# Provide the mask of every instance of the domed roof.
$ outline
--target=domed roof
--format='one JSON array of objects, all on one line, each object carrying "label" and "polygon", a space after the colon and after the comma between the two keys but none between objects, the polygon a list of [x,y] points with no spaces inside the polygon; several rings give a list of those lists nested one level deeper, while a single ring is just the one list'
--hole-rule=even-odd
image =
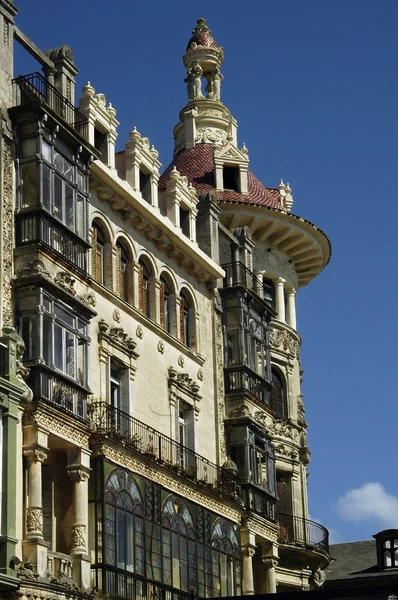
[{"label": "domed roof", "polygon": [[198,46],[212,47],[218,47],[217,43],[212,36],[209,28],[207,27],[206,20],[202,18],[197,20],[197,25],[192,34],[193,34],[188,43],[187,47],[187,51],[189,50],[190,46],[194,41]]},{"label": "domed roof", "polygon": [[217,190],[214,175],[214,152],[217,147],[212,144],[199,144],[192,148],[183,150],[176,154],[173,161],[166,169],[161,176],[159,182],[159,188],[164,189],[169,178],[171,170],[175,166],[181,175],[185,175],[198,193],[213,192],[218,202],[223,202],[266,206],[278,209],[283,209],[279,190],[265,187],[254,175],[249,169],[248,175],[248,194],[243,194],[237,191],[227,190]]}]

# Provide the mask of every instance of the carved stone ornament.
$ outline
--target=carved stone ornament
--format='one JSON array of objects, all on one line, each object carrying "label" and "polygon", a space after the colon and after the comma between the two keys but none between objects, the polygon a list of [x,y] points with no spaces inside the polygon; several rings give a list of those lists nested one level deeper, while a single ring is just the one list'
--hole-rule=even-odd
[{"label": "carved stone ornament", "polygon": [[74,285],[76,281],[68,272],[59,271],[56,275],[54,279],[54,283],[55,283],[74,296],[76,295],[76,290],[74,289]]},{"label": "carved stone ornament", "polygon": [[119,327],[110,327],[102,318],[98,324],[98,337],[100,341],[105,340],[111,345],[115,346],[119,348],[123,351],[138,358],[138,355],[135,351],[136,346],[136,342],[125,332],[123,328]]},{"label": "carved stone ornament", "polygon": [[160,339],[157,345],[158,352],[161,352],[159,353],[164,354],[165,350],[165,345],[163,341],[161,340]]},{"label": "carved stone ornament", "polygon": [[299,343],[287,330],[283,330],[272,327],[270,333],[270,342],[272,347],[282,349],[295,357],[299,359]]},{"label": "carved stone ornament", "polygon": [[296,443],[299,443],[300,434],[299,430],[295,427],[289,424],[282,420],[278,420],[273,423],[270,428],[272,434],[278,437],[283,437],[288,439]]},{"label": "carved stone ornament", "polygon": [[67,466],[67,472],[69,477],[72,481],[83,482],[87,482],[90,477],[91,469],[86,468],[82,466],[69,466],[68,468]]},{"label": "carved stone ornament", "polygon": [[86,548],[86,526],[82,524],[77,525],[73,525],[71,533],[71,548]]},{"label": "carved stone ornament", "polygon": [[179,355],[178,360],[178,365],[182,368],[183,368],[185,363],[184,358],[182,355]]},{"label": "carved stone ornament", "polygon": [[80,300],[82,303],[91,308],[96,306],[96,301],[95,294],[91,291],[86,294],[81,295],[77,296],[78,300]]},{"label": "carved stone ornament", "polygon": [[122,322],[121,321],[121,318],[120,311],[117,309],[116,308],[113,312],[113,320],[118,323]]},{"label": "carved stone ornament", "polygon": [[204,379],[204,373],[202,369],[199,369],[197,373],[197,377],[199,381],[203,381]]},{"label": "carved stone ornament", "polygon": [[227,141],[227,136],[226,132],[214,127],[203,127],[197,129],[195,139],[195,143],[213,143],[217,145],[226,145]]},{"label": "carved stone ornament", "polygon": [[252,416],[247,406],[243,404],[242,404],[237,407],[229,412],[228,417],[229,418],[233,418],[250,417]]},{"label": "carved stone ornament", "polygon": [[326,576],[325,572],[318,567],[313,573],[312,576],[315,587],[318,589],[322,587],[326,580]]},{"label": "carved stone ornament", "polygon": [[43,533],[43,512],[41,508],[31,508],[27,508],[26,527],[28,534],[36,533]]},{"label": "carved stone ornament", "polygon": [[262,269],[266,267],[268,265],[272,268],[277,270],[287,275],[292,281],[297,290],[298,282],[298,277],[295,269],[293,263],[289,262],[289,259],[283,258],[272,252],[268,252],[267,248],[254,247],[254,257],[258,263],[262,264]]},{"label": "carved stone ornament", "polygon": [[24,449],[23,452],[24,456],[27,458],[28,462],[38,462],[42,463],[46,460],[47,456],[47,450],[44,448],[37,446],[36,447],[28,448]]},{"label": "carved stone ornament", "polygon": [[136,334],[139,339],[143,339],[144,331],[141,325],[138,325],[136,329]]},{"label": "carved stone ornament", "polygon": [[49,272],[41,260],[34,260],[26,266],[18,271],[17,276],[18,278],[23,277],[28,277],[34,275],[41,275],[49,279],[52,279]]},{"label": "carved stone ornament", "polygon": [[10,147],[5,141],[3,144],[3,158],[2,200],[2,252],[1,259],[2,267],[1,292],[2,318],[3,323],[13,323],[12,281],[12,272],[14,245],[14,183],[13,185],[14,162]]},{"label": "carved stone ornament", "polygon": [[15,374],[19,382],[20,388],[22,389],[21,398],[22,401],[30,402],[33,397],[33,392],[27,384],[25,380],[29,373],[29,369],[23,365],[22,359],[25,349],[25,345],[22,338],[16,331],[12,325],[4,325],[2,332],[4,337],[7,337],[15,341],[15,356],[13,356],[13,350],[11,344],[9,348],[10,356],[10,364],[15,359]]}]

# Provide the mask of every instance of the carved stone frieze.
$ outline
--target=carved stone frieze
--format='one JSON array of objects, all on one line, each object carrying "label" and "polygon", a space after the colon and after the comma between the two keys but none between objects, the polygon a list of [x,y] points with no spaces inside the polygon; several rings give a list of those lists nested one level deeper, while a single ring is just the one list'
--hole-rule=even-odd
[{"label": "carved stone frieze", "polygon": [[137,343],[120,327],[110,327],[102,318],[98,324],[98,338],[101,346],[103,340],[112,346],[116,347],[134,358],[138,358],[138,355],[135,350]]},{"label": "carved stone frieze", "polygon": [[43,512],[41,508],[33,507],[27,508],[26,521],[26,529],[28,534],[38,533],[42,534],[43,530]]},{"label": "carved stone frieze", "polygon": [[237,418],[248,417],[252,417],[252,415],[249,409],[245,404],[241,404],[232,410],[228,413],[228,418]]},{"label": "carved stone frieze", "polygon": [[227,133],[220,129],[213,127],[201,127],[196,130],[195,143],[213,143],[218,145],[225,145],[227,142]]},{"label": "carved stone frieze", "polygon": [[291,279],[293,283],[296,290],[298,286],[298,277],[295,269],[293,263],[286,259],[279,256],[274,252],[269,252],[267,248],[256,247],[254,249],[254,258],[257,262],[261,264],[262,271],[267,265],[276,270],[286,275]]},{"label": "carved stone frieze", "polygon": [[122,467],[138,474],[151,481],[159,484],[173,492],[213,511],[222,516],[236,523],[240,523],[240,511],[215,498],[206,495],[202,492],[191,487],[169,475],[162,472],[139,459],[137,459],[125,452],[109,446],[103,445],[92,449],[96,455],[100,455]]},{"label": "carved stone frieze", "polygon": [[299,452],[297,448],[292,447],[287,444],[279,443],[274,443],[274,447],[276,455],[276,457],[282,457],[287,458],[293,460],[297,460],[299,457]]},{"label": "carved stone frieze", "polygon": [[1,294],[2,319],[3,323],[13,323],[13,318],[12,289],[11,285],[13,270],[13,256],[14,242],[13,238],[14,232],[14,215],[13,172],[13,161],[10,147],[3,138],[0,148],[2,155],[3,172],[2,191],[2,221],[1,225],[2,229],[1,243],[2,265]]},{"label": "carved stone frieze", "polygon": [[195,418],[198,419],[200,411],[199,403],[202,397],[199,393],[200,387],[196,380],[195,382],[187,373],[179,373],[172,365],[168,371],[169,376],[168,380],[169,394],[169,400],[172,405],[175,405],[177,401],[182,400],[194,407],[195,414]]},{"label": "carved stone frieze", "polygon": [[78,548],[86,548],[86,526],[83,524],[79,524],[77,525],[73,525],[71,531],[71,549]]},{"label": "carved stone frieze", "polygon": [[40,275],[49,279],[51,279],[51,276],[48,270],[44,265],[43,261],[39,260],[34,260],[26,266],[18,271],[17,276],[19,278],[23,277],[27,277],[35,275]]},{"label": "carved stone frieze", "polygon": [[39,407],[35,410],[29,410],[24,412],[23,421],[23,425],[38,425],[48,431],[52,431],[56,432],[57,436],[65,439],[77,446],[84,448],[87,448],[89,444],[89,431],[81,431],[76,425],[76,421],[73,417],[69,418],[63,413],[52,414],[42,411]]},{"label": "carved stone frieze", "polygon": [[277,420],[270,426],[270,430],[273,436],[285,438],[295,443],[299,443],[300,439],[300,431],[297,427],[290,424],[285,421],[281,420]]},{"label": "carved stone frieze", "polygon": [[225,438],[225,430],[224,426],[225,412],[224,389],[224,379],[223,356],[223,340],[221,314],[219,311],[214,311],[215,319],[215,339],[216,361],[216,374],[217,378],[216,397],[218,412],[218,432],[220,461],[222,465],[227,458]]},{"label": "carved stone frieze", "polygon": [[285,329],[280,329],[272,326],[270,333],[270,342],[272,347],[280,349],[290,354],[295,358],[299,359],[299,354],[300,344],[298,340],[294,338],[290,332]]},{"label": "carved stone frieze", "polygon": [[84,294],[77,296],[77,299],[90,308],[92,308],[96,306],[96,301],[95,294],[91,291],[86,294]]},{"label": "carved stone frieze", "polygon": [[69,272],[59,271],[54,278],[54,282],[62,288],[69,293],[74,296],[76,295],[76,291],[74,287],[76,279],[71,276]]},{"label": "carved stone frieze", "polygon": [[257,516],[257,517],[253,515],[252,517],[243,517],[241,527],[243,528],[247,528],[250,532],[254,533],[264,539],[269,541],[276,542],[278,538],[278,525],[271,523],[264,518]]}]

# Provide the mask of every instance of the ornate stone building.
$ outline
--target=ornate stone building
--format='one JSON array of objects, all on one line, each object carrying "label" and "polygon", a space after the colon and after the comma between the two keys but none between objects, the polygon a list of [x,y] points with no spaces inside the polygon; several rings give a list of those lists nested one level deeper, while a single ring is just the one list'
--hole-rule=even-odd
[{"label": "ornate stone building", "polygon": [[[71,49],[66,45],[44,53],[15,26],[16,7],[9,1],[0,0],[2,23],[0,88],[2,113],[1,162],[1,311],[3,368],[0,374],[2,428],[2,476],[0,573],[10,598],[80,599],[97,595],[109,598],[176,598],[225,596],[316,588],[329,561],[327,530],[307,519],[306,470],[311,455],[307,445],[305,412],[300,389],[300,337],[296,329],[295,294],[327,265],[331,245],[319,228],[292,213],[293,197],[288,184],[268,189],[249,171],[248,149],[237,145],[237,122],[220,99],[223,54],[203,19],[199,20],[184,54],[188,101],[174,130],[175,150],[172,162],[161,175],[157,150],[134,128],[123,151],[115,152],[119,124],[112,104],[88,82],[79,101],[75,101],[76,67]],[[13,39],[37,59],[42,71],[12,79]]]}]

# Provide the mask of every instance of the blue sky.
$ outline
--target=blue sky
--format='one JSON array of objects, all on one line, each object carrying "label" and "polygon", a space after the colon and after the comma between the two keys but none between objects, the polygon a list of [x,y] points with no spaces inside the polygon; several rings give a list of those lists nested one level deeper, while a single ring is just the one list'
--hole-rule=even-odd
[{"label": "blue sky", "polygon": [[[303,338],[302,363],[312,462],[309,466],[310,515],[330,528],[335,541],[366,539],[381,529],[398,525],[398,482],[395,472],[398,411],[397,396],[397,250],[395,244],[397,225],[397,194],[396,187],[398,118],[397,41],[398,3],[394,0],[307,1],[287,0],[206,1],[191,3],[184,1],[96,1],[59,3],[51,0],[19,0],[18,26],[44,50],[66,43],[72,47],[79,70],[77,92],[88,80],[114,104],[120,121],[118,148],[122,148],[134,124],[155,145],[164,168],[171,160],[173,127],[186,100],[182,55],[198,16],[206,18],[216,40],[224,47],[222,99],[239,122],[239,141],[248,147],[253,172],[269,187],[277,186],[281,177],[290,183],[294,197],[293,211],[318,225],[332,240],[333,256],[328,268],[298,296],[298,327]],[[16,74],[34,71],[37,67],[18,54]]]}]

